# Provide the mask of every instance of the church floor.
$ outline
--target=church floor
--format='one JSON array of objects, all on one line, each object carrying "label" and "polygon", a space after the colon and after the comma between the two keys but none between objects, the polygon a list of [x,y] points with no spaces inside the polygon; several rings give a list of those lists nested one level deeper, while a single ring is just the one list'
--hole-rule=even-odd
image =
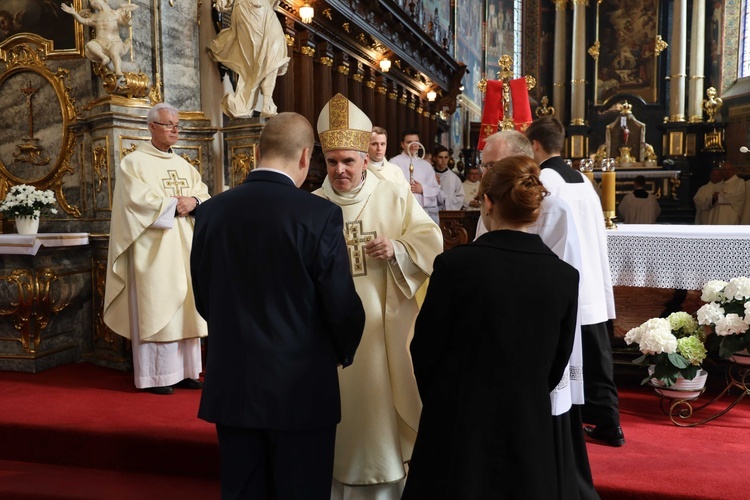
[{"label": "church floor", "polygon": [[[219,498],[218,448],[214,427],[196,418],[200,391],[178,390],[171,396],[157,396],[133,389],[132,375],[84,363],[59,367],[35,374],[0,371],[0,499],[174,499],[186,500]],[[696,428],[679,428],[660,410],[659,400],[650,388],[637,385],[644,374],[635,371],[617,374],[622,422],[627,444],[618,449],[589,442],[588,448],[594,481],[602,499],[661,499],[714,500],[746,498],[750,487],[750,476],[743,473],[750,448],[750,397],[721,418]],[[721,365],[710,369],[708,394],[716,394],[724,384]],[[699,401],[709,399],[704,393]]]}]

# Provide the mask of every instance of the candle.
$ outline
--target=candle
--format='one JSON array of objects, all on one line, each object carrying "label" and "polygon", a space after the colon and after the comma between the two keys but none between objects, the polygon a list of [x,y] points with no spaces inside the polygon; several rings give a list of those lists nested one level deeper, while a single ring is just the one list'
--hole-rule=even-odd
[{"label": "candle", "polygon": [[602,171],[602,181],[601,185],[602,191],[602,205],[604,213],[610,212],[614,214],[616,207],[615,184],[616,180],[615,171]]},{"label": "candle", "polygon": [[583,171],[582,173],[593,183],[595,182],[594,173],[591,171]]}]

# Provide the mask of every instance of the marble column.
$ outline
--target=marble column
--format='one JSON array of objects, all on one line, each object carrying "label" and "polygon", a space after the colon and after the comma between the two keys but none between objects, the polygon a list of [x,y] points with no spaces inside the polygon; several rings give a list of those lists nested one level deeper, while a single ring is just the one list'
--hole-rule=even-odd
[{"label": "marble column", "polygon": [[705,0],[693,0],[692,4],[693,6],[691,26],[690,67],[690,79],[688,85],[688,112],[689,122],[694,123],[698,123],[703,121],[703,117],[702,102],[704,90],[704,77],[705,35],[706,28],[705,23],[706,8]]},{"label": "marble column", "polygon": [[[160,12],[160,19],[153,22],[156,29],[152,32],[151,57],[156,71],[160,71],[163,84],[163,99],[181,111],[196,111],[200,109],[200,68],[199,27],[197,23],[198,15],[198,2],[171,2],[167,0],[154,0],[154,8]],[[142,29],[134,22],[134,38],[147,31]],[[152,84],[156,80],[152,77]]]},{"label": "marble column", "polygon": [[672,31],[672,36],[670,44],[670,73],[669,122],[685,122],[685,86],[686,76],[687,12],[687,0],[674,0],[673,6]]},{"label": "marble column", "polygon": [[585,125],[585,98],[586,34],[585,12],[587,0],[572,0],[573,6],[573,33],[572,56],[571,93],[571,125]]},{"label": "marble column", "polygon": [[[553,69],[553,106],[556,111],[556,116],[560,121],[564,123],[566,112],[565,106],[566,100],[566,87],[567,55],[566,51],[567,37],[566,10],[567,0],[552,0],[555,4],[555,23]],[[541,57],[548,57],[545,53]]]},{"label": "marble column", "polygon": [[294,54],[295,74],[296,81],[305,83],[301,85],[295,85],[295,107],[296,111],[305,117],[314,126],[317,118],[314,111],[315,99],[313,60],[315,49],[313,45],[313,35],[307,31],[303,31],[298,34],[297,47]]}]

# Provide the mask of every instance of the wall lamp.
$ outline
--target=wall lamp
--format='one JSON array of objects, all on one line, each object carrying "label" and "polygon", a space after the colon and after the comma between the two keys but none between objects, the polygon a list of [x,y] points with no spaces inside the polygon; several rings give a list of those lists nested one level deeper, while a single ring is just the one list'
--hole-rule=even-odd
[{"label": "wall lamp", "polygon": [[310,24],[314,15],[314,10],[308,1],[305,1],[302,7],[299,8],[299,14],[302,22],[306,24]]},{"label": "wall lamp", "polygon": [[433,102],[436,100],[437,94],[434,90],[429,90],[426,95],[427,99],[429,102]]},{"label": "wall lamp", "polygon": [[386,57],[380,60],[379,65],[379,66],[382,72],[387,72],[390,70],[391,66],[391,61]]}]

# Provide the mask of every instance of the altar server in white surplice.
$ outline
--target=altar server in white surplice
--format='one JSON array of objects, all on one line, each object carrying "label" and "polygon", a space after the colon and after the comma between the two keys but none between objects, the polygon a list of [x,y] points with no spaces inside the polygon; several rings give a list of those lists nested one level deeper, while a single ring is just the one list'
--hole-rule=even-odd
[{"label": "altar server in white surplice", "polygon": [[148,113],[147,120],[152,138],[124,158],[117,172],[113,200],[104,309],[104,321],[114,332],[132,340],[135,386],[157,394],[171,394],[173,385],[196,389],[201,387],[198,379],[201,369],[200,338],[207,336],[207,326],[195,308],[189,265],[194,223],[193,214],[200,202],[209,198],[208,190],[197,170],[170,148],[178,141],[179,120],[178,110],[164,103],[155,105]]},{"label": "altar server in white surplice", "polygon": [[645,190],[646,179],[643,175],[639,175],[634,178],[634,188],[633,192],[626,194],[620,202],[618,206],[618,210],[625,224],[654,224],[662,211],[655,196]]},{"label": "altar server in white surplice", "polygon": [[387,146],[387,131],[381,127],[375,126],[372,130],[371,140],[369,145],[367,170],[379,178],[400,184],[409,189],[410,187],[408,180],[406,179],[398,166],[388,161],[385,157]]},{"label": "altar server in white surplice", "polygon": [[711,223],[712,212],[715,206],[715,200],[718,199],[718,194],[715,198],[714,193],[718,193],[722,189],[723,174],[720,168],[713,168],[710,173],[710,181],[706,184],[700,187],[693,198],[696,208],[696,213],[695,224],[700,225],[707,225]]},{"label": "altar server in white surplice", "polygon": [[540,178],[546,189],[564,200],[571,208],[579,238],[582,265],[579,310],[582,327],[583,370],[585,403],[582,410],[583,422],[592,425],[583,428],[588,436],[612,446],[621,446],[625,442],[620,423],[618,393],[614,380],[612,350],[606,321],[615,318],[615,311],[604,222],[601,216],[601,203],[592,186],[583,174],[567,166],[560,155],[565,142],[565,128],[555,117],[543,117],[533,121],[526,131],[527,138],[531,141],[535,157],[541,168]]},{"label": "altar server in white surplice", "polygon": [[740,219],[743,213],[745,200],[745,181],[737,176],[733,163],[727,162],[723,162],[721,168],[724,179],[721,185],[720,191],[714,195],[715,203],[711,215],[711,219],[710,223],[714,225],[735,225],[740,223]]},{"label": "altar server in white surplice", "polygon": [[[402,152],[389,160],[400,168],[405,178],[410,182],[411,190],[418,202],[436,223],[439,223],[439,213],[438,200],[441,194],[439,185],[436,179],[434,169],[430,163],[413,155],[418,155],[419,133],[414,129],[410,129],[403,132],[401,142]],[[413,166],[413,172],[410,172],[410,166]]]},{"label": "altar server in white surplice", "polygon": [[314,193],[341,206],[352,274],[366,313],[366,324],[355,362],[340,373],[342,417],[337,429],[332,499],[400,499],[406,473],[404,464],[411,458],[421,410],[421,405],[408,349],[418,309],[414,295],[431,273],[434,259],[442,250],[442,236],[439,228],[422,209],[408,190],[395,183],[382,180],[367,172],[367,154],[372,126],[365,114],[341,95],[337,93],[322,110],[317,124],[321,145],[326,158],[327,176],[322,187]]},{"label": "altar server in white surplice", "polygon": [[448,149],[441,145],[437,145],[433,152],[433,159],[435,163],[435,169],[436,175],[439,180],[440,188],[442,195],[442,201],[438,203],[441,210],[462,210],[464,206],[464,189],[461,179],[453,171],[448,168],[448,164],[450,157]]},{"label": "altar server in white surplice", "polygon": [[478,195],[481,177],[481,175],[478,167],[471,166],[466,169],[466,179],[463,183],[464,195],[464,208],[467,210],[479,210],[480,204],[479,205]]}]

